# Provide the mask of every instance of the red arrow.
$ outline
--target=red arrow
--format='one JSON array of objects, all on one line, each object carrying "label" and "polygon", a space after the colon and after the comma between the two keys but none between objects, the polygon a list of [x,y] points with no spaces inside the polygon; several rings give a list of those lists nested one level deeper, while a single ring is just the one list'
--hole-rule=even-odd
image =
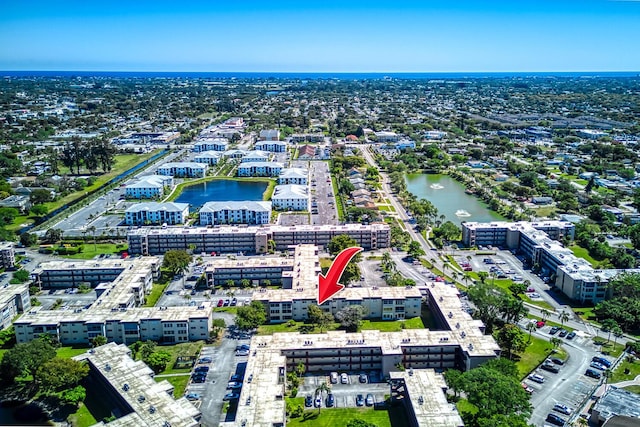
[{"label": "red arrow", "polygon": [[360,247],[350,247],[343,250],[337,255],[329,269],[325,275],[319,274],[318,301],[318,305],[322,304],[346,286],[339,283],[338,282],[350,260],[358,253],[364,249]]}]

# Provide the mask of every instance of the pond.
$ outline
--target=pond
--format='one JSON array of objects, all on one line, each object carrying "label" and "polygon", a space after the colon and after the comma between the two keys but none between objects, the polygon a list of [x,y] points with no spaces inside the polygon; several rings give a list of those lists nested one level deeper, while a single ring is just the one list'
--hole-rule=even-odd
[{"label": "pond", "polygon": [[505,220],[505,218],[495,212],[490,210],[485,203],[475,196],[465,192],[465,186],[447,175],[435,174],[409,174],[405,176],[408,191],[415,195],[419,199],[425,199],[431,202],[438,210],[440,215],[444,215],[448,221],[450,221],[457,225],[464,221],[471,222],[487,222],[499,220]]},{"label": "pond", "polygon": [[204,203],[211,201],[261,201],[264,193],[268,186],[267,182],[244,181],[221,179],[223,180],[215,180],[184,187],[181,193],[175,202],[182,203],[189,203],[191,212],[198,210]]}]

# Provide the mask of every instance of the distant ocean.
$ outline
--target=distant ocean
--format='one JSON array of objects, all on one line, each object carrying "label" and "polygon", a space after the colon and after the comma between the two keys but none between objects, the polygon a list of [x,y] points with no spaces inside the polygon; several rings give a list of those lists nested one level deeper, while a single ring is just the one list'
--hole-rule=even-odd
[{"label": "distant ocean", "polygon": [[524,78],[541,77],[560,77],[571,78],[582,77],[586,78],[611,77],[640,77],[640,72],[488,72],[466,73],[462,72],[454,73],[323,73],[313,73],[309,72],[301,73],[255,72],[137,72],[95,71],[0,71],[0,76],[5,77],[105,77],[128,78],[153,78],[228,79],[234,78],[241,79],[265,79],[272,78],[313,80],[318,79],[370,80],[389,78],[398,79],[466,79],[489,78],[507,78],[520,77]]}]

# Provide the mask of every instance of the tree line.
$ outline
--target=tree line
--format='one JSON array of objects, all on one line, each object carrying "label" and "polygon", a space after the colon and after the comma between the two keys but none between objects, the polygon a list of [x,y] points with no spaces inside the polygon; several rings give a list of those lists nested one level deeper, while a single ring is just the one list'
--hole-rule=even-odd
[{"label": "tree line", "polygon": [[114,162],[116,151],[115,147],[106,139],[98,138],[84,142],[78,137],[74,137],[65,144],[60,152],[60,160],[64,166],[68,167],[72,172],[74,167],[78,176],[83,166],[93,174],[100,168],[105,173],[111,171]]}]

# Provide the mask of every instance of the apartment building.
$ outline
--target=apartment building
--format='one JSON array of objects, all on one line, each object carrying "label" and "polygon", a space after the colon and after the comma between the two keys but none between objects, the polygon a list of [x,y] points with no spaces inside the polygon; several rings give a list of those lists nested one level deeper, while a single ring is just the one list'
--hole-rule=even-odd
[{"label": "apartment building", "polygon": [[307,211],[309,208],[309,203],[310,196],[308,187],[303,185],[286,184],[288,185],[277,185],[274,190],[271,200],[275,209],[297,211]]},{"label": "apartment building", "polygon": [[157,170],[157,175],[162,175],[176,177],[183,177],[194,178],[205,177],[209,165],[195,162],[170,162],[159,166]]},{"label": "apartment building", "polygon": [[7,284],[0,286],[0,331],[11,326],[13,320],[17,315],[30,309],[31,305],[28,284]]},{"label": "apartment building", "polygon": [[125,210],[125,225],[156,225],[160,224],[175,225],[184,223],[189,214],[189,203],[178,203],[170,202],[164,203],[149,202],[134,204]]},{"label": "apartment building", "polygon": [[288,274],[284,273],[293,271],[294,263],[294,258],[283,258],[279,256],[259,258],[254,257],[238,259],[217,258],[207,264],[205,268],[206,285],[210,287],[227,285],[228,281],[233,281],[236,285],[240,284],[243,280],[249,280],[252,286],[263,285],[267,279],[271,285],[283,285],[284,282],[283,277]]},{"label": "apartment building", "polygon": [[378,142],[387,143],[394,143],[399,141],[401,137],[394,132],[388,131],[379,131],[374,133]]},{"label": "apartment building", "polygon": [[241,163],[251,163],[249,162],[258,163],[262,163],[269,162],[271,158],[271,154],[266,151],[255,150],[253,151],[249,151],[244,154],[241,159]]},{"label": "apartment building", "polygon": [[289,139],[291,143],[303,143],[307,142],[314,143],[320,143],[324,142],[324,134],[320,133],[312,133],[310,134],[292,134]]},{"label": "apartment building", "polygon": [[125,198],[146,199],[160,198],[163,195],[166,188],[171,188],[175,184],[172,176],[148,175],[140,178],[136,181],[130,184],[127,184],[125,188]]},{"label": "apartment building", "polygon": [[272,203],[264,201],[228,201],[224,202],[206,202],[199,211],[200,226],[210,225],[231,224],[251,224],[256,225],[269,224],[271,219]]},{"label": "apartment building", "polygon": [[14,247],[12,242],[0,242],[0,268],[5,268],[3,269],[14,267],[15,263],[15,254]]},{"label": "apartment building", "polygon": [[282,163],[276,162],[244,162],[246,163],[241,163],[238,167],[237,173],[239,177],[275,177],[279,175],[284,167]]},{"label": "apartment building", "polygon": [[278,185],[301,185],[305,186],[309,184],[309,173],[308,169],[300,168],[286,168],[281,170],[278,180]]},{"label": "apartment building", "polygon": [[[201,412],[197,409],[184,397],[173,399],[174,386],[166,380],[158,382],[154,380],[154,373],[144,362],[132,360],[131,350],[123,344],[109,343],[74,357],[76,361],[88,363],[89,375],[88,391],[95,396],[100,396],[101,404],[109,409],[117,418],[109,423],[109,427],[127,427],[131,426],[154,427],[158,426],[173,427],[200,427]],[[102,422],[96,425],[106,425]]]},{"label": "apartment building", "polygon": [[97,299],[86,308],[71,310],[44,310],[42,306],[30,308],[14,323],[18,343],[30,341],[45,333],[51,335],[64,345],[87,344],[95,337],[101,335],[114,342],[127,344],[140,340],[151,340],[168,343],[184,342],[207,339],[211,325],[212,306],[208,301],[198,306],[174,307],[141,307],[151,290],[153,279],[159,277],[160,260],[154,256],[129,260],[112,259],[81,261],[53,261],[41,264],[34,273],[36,285],[49,288],[74,287],[87,282],[96,288]]},{"label": "apartment building", "polygon": [[224,138],[209,138],[196,141],[193,145],[193,151],[199,153],[210,151],[220,152],[228,150],[229,143],[228,139]]},{"label": "apartment building", "polygon": [[282,141],[272,140],[265,140],[256,142],[255,147],[256,150],[259,150],[271,152],[286,152],[287,147],[287,143]]},{"label": "apartment building", "polygon": [[169,227],[162,229],[146,227],[128,231],[129,254],[151,255],[162,254],[171,249],[188,249],[192,244],[196,246],[195,252],[238,253],[265,253],[268,248],[268,242],[273,241],[278,251],[284,251],[295,245],[310,244],[325,248],[333,237],[343,234],[350,236],[365,250],[372,250],[390,247],[390,227],[382,222],[368,225],[353,224],[335,225],[266,226],[260,227],[246,226],[192,227],[188,228],[178,227]]},{"label": "apartment building", "polygon": [[194,156],[194,161],[197,163],[202,163],[211,166],[217,165],[219,161],[222,156],[222,153],[218,151],[204,151]]},{"label": "apartment building", "polygon": [[264,129],[266,130],[261,130],[259,134],[260,139],[264,141],[278,141],[280,136],[280,131],[277,129]]}]

